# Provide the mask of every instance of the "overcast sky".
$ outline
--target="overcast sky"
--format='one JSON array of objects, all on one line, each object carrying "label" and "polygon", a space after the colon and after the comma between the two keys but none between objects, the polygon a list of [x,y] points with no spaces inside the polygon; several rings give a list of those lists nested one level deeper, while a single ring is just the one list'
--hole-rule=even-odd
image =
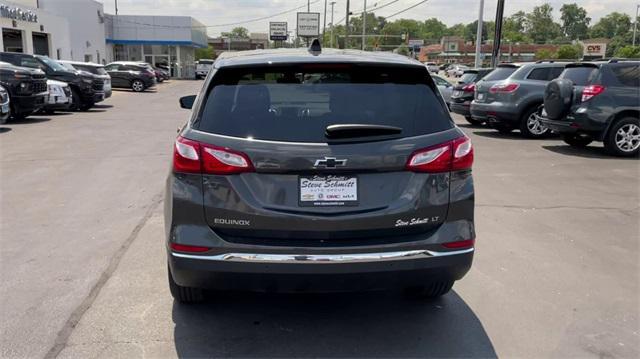
[{"label": "overcast sky", "polygon": [[[119,14],[148,15],[181,15],[192,16],[206,25],[220,25],[263,17],[304,6],[305,11],[307,0],[118,0]],[[434,17],[448,25],[471,22],[477,19],[480,0],[431,0],[393,18],[409,18],[421,20]],[[640,0],[576,0],[572,1],[562,0],[505,0],[505,17],[520,10],[529,11],[534,7],[548,2],[553,6],[557,21],[559,18],[559,9],[563,4],[575,2],[586,9],[593,22],[612,11],[624,12],[633,17],[635,13],[635,7]],[[269,19],[238,25],[246,27],[252,32],[268,32],[268,21],[287,21],[289,30],[295,29],[296,11]],[[384,16],[390,15],[419,2],[419,0],[400,0],[376,12],[376,15]],[[494,20],[497,0],[485,0],[484,20]],[[347,0],[335,0],[335,23],[344,18]],[[222,31],[229,31],[234,25],[209,27],[208,31],[210,36],[218,35]],[[311,11],[324,13],[324,0],[311,0]],[[114,13],[114,0],[97,0],[103,2],[105,12]],[[363,8],[364,0],[351,0],[351,11],[359,11]],[[393,0],[367,0],[368,8],[391,2]],[[330,6],[327,8],[327,23],[331,22]]]}]

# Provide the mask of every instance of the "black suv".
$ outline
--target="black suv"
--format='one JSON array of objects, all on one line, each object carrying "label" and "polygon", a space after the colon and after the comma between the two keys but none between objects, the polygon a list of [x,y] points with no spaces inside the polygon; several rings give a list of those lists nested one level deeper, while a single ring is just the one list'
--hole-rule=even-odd
[{"label": "black suv", "polygon": [[470,105],[474,98],[474,95],[476,84],[479,81],[491,72],[494,68],[480,68],[478,69],[473,69],[465,70],[458,82],[454,87],[450,101],[450,108],[452,112],[462,115],[471,124],[478,125],[483,122],[475,120],[471,117],[470,109]]},{"label": "black suv", "polygon": [[310,52],[300,49],[250,51],[222,54],[207,77],[199,95],[182,97],[181,106],[192,109],[191,116],[174,143],[173,168],[167,179],[165,203],[166,249],[168,253],[170,290],[176,300],[187,302],[202,299],[202,288],[289,291],[326,291],[378,289],[399,286],[425,296],[442,296],[469,270],[474,250],[474,192],[471,171],[473,152],[470,140],[455,126],[443,99],[424,65],[403,56],[364,52],[320,51],[316,41]]},{"label": "black suv", "polygon": [[554,131],[563,134],[564,141],[572,146],[583,147],[595,140],[604,142],[605,151],[618,156],[638,156],[640,145],[640,61],[612,60],[608,62],[576,63],[568,65],[558,79],[549,83],[546,88],[544,96],[544,108],[541,118],[542,123]]},{"label": "black suv", "polygon": [[10,116],[17,119],[23,118],[41,109],[45,104],[45,98],[48,92],[47,81],[45,74],[39,70],[28,68],[18,67],[8,63],[0,62],[0,83],[8,92],[10,104],[9,111],[9,115],[2,116],[5,122]]},{"label": "black suv", "polygon": [[111,78],[111,84],[113,88],[129,88],[136,92],[142,92],[151,87],[155,86],[156,82],[156,74],[149,64],[137,62],[114,62],[105,66],[105,69]]},{"label": "black suv", "polygon": [[7,52],[0,52],[0,60],[17,66],[35,68],[40,69],[45,72],[47,78],[68,83],[71,88],[73,99],[73,109],[88,110],[96,103],[104,100],[103,80],[87,73],[81,73],[67,69],[56,61],[46,56]]}]

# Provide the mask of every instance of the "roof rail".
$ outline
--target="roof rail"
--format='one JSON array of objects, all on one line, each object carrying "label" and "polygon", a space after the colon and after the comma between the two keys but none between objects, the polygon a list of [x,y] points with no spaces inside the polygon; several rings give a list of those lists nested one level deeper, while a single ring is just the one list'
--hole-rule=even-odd
[{"label": "roof rail", "polygon": [[628,61],[640,61],[640,59],[638,58],[612,58],[607,61],[610,63],[614,63]]},{"label": "roof rail", "polygon": [[536,64],[548,62],[549,63],[553,63],[557,60],[553,59],[547,59],[545,60],[539,60],[535,62]]}]

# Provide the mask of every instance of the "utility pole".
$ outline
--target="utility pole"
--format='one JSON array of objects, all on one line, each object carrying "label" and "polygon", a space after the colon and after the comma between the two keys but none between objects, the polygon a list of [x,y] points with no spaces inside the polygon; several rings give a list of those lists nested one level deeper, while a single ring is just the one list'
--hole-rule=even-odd
[{"label": "utility pole", "polygon": [[350,5],[350,0],[347,0],[346,3],[346,8],[345,27],[345,43],[344,48],[346,49],[348,48],[349,36],[349,25]]},{"label": "utility pole", "polygon": [[322,41],[324,47],[324,41],[326,30],[326,25],[327,7],[327,0],[325,0],[324,3],[324,11],[323,24]]},{"label": "utility pole", "polygon": [[636,47],[635,46],[636,42],[636,37],[638,17],[638,9],[640,8],[640,4],[637,4],[636,9],[636,15],[634,23],[633,35],[632,46]]},{"label": "utility pole", "polygon": [[480,3],[478,17],[478,23],[476,36],[475,59],[475,67],[478,68],[482,66],[482,56],[481,52],[482,40],[483,20],[483,16],[484,0],[480,0]]},{"label": "utility pole", "polygon": [[118,15],[118,4],[117,0],[115,0],[115,15]]},{"label": "utility pole", "polygon": [[367,2],[368,1],[364,0],[364,9],[362,15],[362,51],[364,51],[366,46],[366,17],[367,13],[366,12],[367,6]]},{"label": "utility pole", "polygon": [[330,3],[331,7],[331,32],[330,47],[333,48],[334,46],[334,6],[336,3],[336,1],[333,1]]},{"label": "utility pole", "polygon": [[500,51],[501,37],[503,16],[504,4],[504,0],[498,0],[496,13],[495,28],[495,33],[493,47],[491,62],[491,67],[495,68],[498,63],[498,59]]}]

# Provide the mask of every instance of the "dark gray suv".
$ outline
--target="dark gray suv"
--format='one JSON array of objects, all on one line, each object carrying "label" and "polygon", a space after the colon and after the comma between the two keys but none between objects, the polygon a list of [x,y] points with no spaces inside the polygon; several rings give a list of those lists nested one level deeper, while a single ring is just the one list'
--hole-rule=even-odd
[{"label": "dark gray suv", "polygon": [[166,184],[165,215],[170,290],[176,301],[191,302],[203,299],[203,289],[297,292],[370,290],[401,287],[423,296],[441,296],[450,290],[455,280],[461,279],[470,268],[474,250],[474,193],[471,169],[474,154],[470,140],[453,123],[445,103],[423,64],[400,56],[336,50],[279,50],[223,54],[215,63],[198,95],[182,97],[181,106],[192,109],[191,117],[175,141],[173,167]]}]

